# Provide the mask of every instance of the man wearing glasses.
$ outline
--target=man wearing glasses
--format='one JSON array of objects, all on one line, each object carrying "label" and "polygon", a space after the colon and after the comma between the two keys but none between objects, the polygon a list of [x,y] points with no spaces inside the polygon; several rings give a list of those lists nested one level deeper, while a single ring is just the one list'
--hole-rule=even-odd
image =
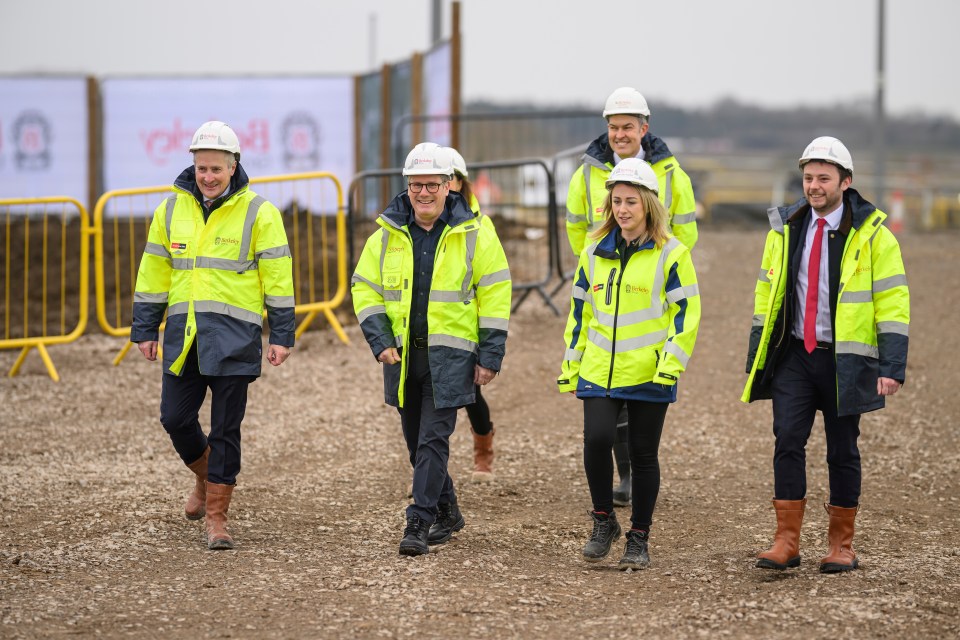
[{"label": "man wearing glasses", "polygon": [[475,401],[475,385],[487,385],[499,371],[505,349],[511,301],[511,279],[503,248],[491,225],[480,226],[464,197],[449,188],[453,157],[447,148],[428,142],[417,145],[407,156],[403,171],[409,189],[395,198],[377,220],[381,228],[368,238],[352,279],[352,296],[358,320],[375,357],[383,365],[385,403],[397,407],[413,471],[413,502],[406,510],[407,523],[399,549],[400,554],[414,556],[428,553],[430,544],[442,544],[466,524],[457,504],[453,482],[447,470],[450,437],[454,430],[458,408]]}]

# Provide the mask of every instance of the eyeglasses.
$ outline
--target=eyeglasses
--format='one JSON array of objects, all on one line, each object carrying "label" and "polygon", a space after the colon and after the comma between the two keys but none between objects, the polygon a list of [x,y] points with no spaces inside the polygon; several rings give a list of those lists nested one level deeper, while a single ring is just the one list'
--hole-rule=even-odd
[{"label": "eyeglasses", "polygon": [[419,193],[426,187],[428,193],[434,194],[438,192],[439,190],[446,182],[446,181],[439,183],[418,183],[416,182],[408,183],[408,189],[414,193]]}]

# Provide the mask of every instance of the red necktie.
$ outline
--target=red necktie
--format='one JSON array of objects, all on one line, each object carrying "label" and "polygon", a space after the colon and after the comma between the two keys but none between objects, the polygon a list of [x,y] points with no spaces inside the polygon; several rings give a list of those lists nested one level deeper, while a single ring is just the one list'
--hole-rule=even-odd
[{"label": "red necktie", "polygon": [[816,325],[818,302],[819,280],[823,231],[826,222],[825,218],[818,218],[817,227],[810,252],[807,277],[807,289],[805,305],[804,328],[804,344],[808,353],[812,353],[817,346]]}]

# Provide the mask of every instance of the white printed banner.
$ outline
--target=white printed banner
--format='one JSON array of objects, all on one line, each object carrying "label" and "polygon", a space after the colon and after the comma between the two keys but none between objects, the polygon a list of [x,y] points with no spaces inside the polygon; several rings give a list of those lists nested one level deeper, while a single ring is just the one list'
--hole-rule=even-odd
[{"label": "white printed banner", "polygon": [[0,77],[0,198],[11,199],[62,196],[75,198],[89,208],[87,201],[89,190],[87,80],[82,77]]},{"label": "white printed banner", "polygon": [[[102,82],[104,179],[105,190],[172,184],[181,171],[192,163],[189,147],[192,134],[202,123],[211,120],[222,120],[234,129],[241,142],[241,164],[251,178],[304,172],[321,171],[334,173],[345,189],[354,175],[354,82],[352,77],[248,78],[165,78],[107,79]],[[288,203],[274,202],[282,207]]]}]

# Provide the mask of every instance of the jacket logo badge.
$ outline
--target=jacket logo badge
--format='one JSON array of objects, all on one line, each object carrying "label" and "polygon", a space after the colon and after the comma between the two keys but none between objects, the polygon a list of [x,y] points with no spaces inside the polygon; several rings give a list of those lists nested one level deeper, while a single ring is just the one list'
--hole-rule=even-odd
[{"label": "jacket logo badge", "polygon": [[234,238],[216,237],[215,240],[215,246],[226,245],[239,245],[240,241]]},{"label": "jacket logo badge", "polygon": [[771,267],[768,272],[768,277],[773,277],[775,272],[773,267]]},{"label": "jacket logo badge", "polygon": [[596,284],[592,287],[594,292],[600,291],[604,288],[604,284],[602,283],[598,283],[600,284]]},{"label": "jacket logo badge", "polygon": [[186,252],[187,247],[187,243],[183,243],[171,242],[171,249],[173,253],[180,254]]},{"label": "jacket logo badge", "polygon": [[628,294],[646,294],[650,293],[649,289],[643,287],[639,287],[635,285],[632,286],[628,284],[625,287],[625,292]]}]

